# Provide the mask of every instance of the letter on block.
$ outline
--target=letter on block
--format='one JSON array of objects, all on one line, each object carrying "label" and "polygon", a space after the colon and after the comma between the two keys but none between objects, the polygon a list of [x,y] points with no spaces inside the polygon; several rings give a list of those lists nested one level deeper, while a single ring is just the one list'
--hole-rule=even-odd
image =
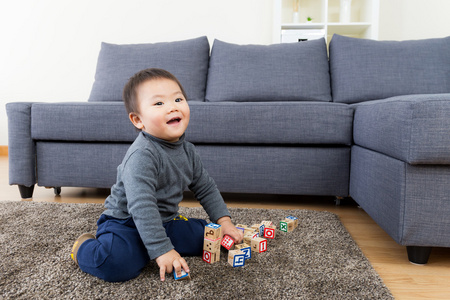
[{"label": "letter on block", "polygon": [[190,274],[185,272],[182,268],[181,271],[181,275],[179,276],[178,277],[174,269],[174,272],[173,270],[174,275],[174,279],[177,281],[186,280],[191,280]]},{"label": "letter on block", "polygon": [[266,227],[264,230],[264,237],[270,239],[274,239],[275,237],[275,228],[272,228],[272,226],[270,227]]},{"label": "letter on block", "polygon": [[206,225],[205,228],[204,238],[206,238],[214,240],[220,238],[221,238],[221,225],[216,224],[212,223],[210,223]]},{"label": "letter on block", "polygon": [[265,252],[267,249],[267,240],[263,238],[258,238],[260,237],[251,240],[251,247],[252,251],[259,253]]},{"label": "letter on block", "polygon": [[210,251],[203,250],[202,260],[206,262],[211,264],[215,262],[219,262],[220,260],[220,252],[214,253],[208,252]]},{"label": "letter on block", "polygon": [[280,230],[284,232],[288,232],[288,223],[284,221],[280,221]]},{"label": "letter on block", "polygon": [[240,267],[244,266],[245,262],[245,255],[243,251],[239,250],[230,250],[228,256],[228,262],[231,266],[236,267]]},{"label": "letter on block", "polygon": [[233,246],[235,242],[234,241],[229,235],[225,235],[222,240],[221,245],[227,249],[228,250],[230,250]]}]

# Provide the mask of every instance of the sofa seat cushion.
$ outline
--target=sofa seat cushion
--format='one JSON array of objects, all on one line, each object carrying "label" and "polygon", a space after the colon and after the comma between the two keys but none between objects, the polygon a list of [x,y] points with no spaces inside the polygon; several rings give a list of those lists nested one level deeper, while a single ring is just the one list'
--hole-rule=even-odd
[{"label": "sofa seat cushion", "polygon": [[31,109],[31,135],[34,140],[60,141],[81,142],[131,142],[137,137],[138,132],[129,119],[123,102],[65,102],[61,103],[34,103]]},{"label": "sofa seat cushion", "polygon": [[393,157],[411,164],[450,164],[450,94],[435,94],[433,95],[414,95],[393,97],[388,99],[363,103],[355,105],[354,130],[354,143],[358,145]]},{"label": "sofa seat cushion", "polygon": [[186,134],[187,139],[194,143],[243,144],[323,144],[350,145],[352,140],[352,129],[353,109],[347,105],[323,102],[266,102],[260,103],[248,102],[242,103],[236,102],[205,103],[191,103],[191,121]]},{"label": "sofa seat cushion", "polygon": [[119,45],[106,43],[102,43],[98,59],[94,83],[90,94],[89,101],[122,101],[122,91],[124,86],[130,77],[141,70],[149,68],[160,68],[165,69],[175,75],[183,86],[189,99],[194,100],[204,101],[210,49],[208,39],[204,37],[181,41],[149,44],[141,44]]},{"label": "sofa seat cushion", "polygon": [[[350,145],[352,140],[352,126],[353,110],[350,106],[343,104],[320,102],[297,102],[245,103],[229,102],[211,103],[194,101],[190,103],[191,117],[186,134],[187,140],[201,144],[291,144]],[[78,103],[38,103],[33,105],[31,111],[31,118],[32,138],[36,140],[86,142],[124,142],[131,143],[137,137],[137,132],[129,120],[123,104],[119,102],[80,102]]]},{"label": "sofa seat cushion", "polygon": [[237,45],[215,40],[212,48],[207,82],[206,101],[216,102],[223,101],[331,101],[331,93],[327,52],[325,39],[304,42],[267,45]]},{"label": "sofa seat cushion", "polygon": [[421,40],[401,41],[378,41],[354,38],[334,35],[330,43],[330,67],[333,101],[337,102],[354,103],[371,100],[382,99],[400,95],[450,93],[450,37]]}]

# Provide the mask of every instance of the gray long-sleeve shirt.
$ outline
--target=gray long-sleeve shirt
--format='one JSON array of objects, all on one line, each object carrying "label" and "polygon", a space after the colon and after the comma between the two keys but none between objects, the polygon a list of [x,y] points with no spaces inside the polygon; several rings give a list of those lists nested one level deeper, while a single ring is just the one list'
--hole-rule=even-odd
[{"label": "gray long-sleeve shirt", "polygon": [[203,167],[200,158],[192,144],[186,141],[183,135],[178,142],[170,143],[152,136],[142,131],[129,149],[117,170],[117,180],[105,202],[106,209],[104,214],[120,219],[132,218],[152,260],[174,248],[164,229],[163,224],[173,219],[178,213],[178,205],[183,197],[183,193],[187,187],[192,191],[214,223],[221,217],[230,215],[221,195],[212,179]]}]

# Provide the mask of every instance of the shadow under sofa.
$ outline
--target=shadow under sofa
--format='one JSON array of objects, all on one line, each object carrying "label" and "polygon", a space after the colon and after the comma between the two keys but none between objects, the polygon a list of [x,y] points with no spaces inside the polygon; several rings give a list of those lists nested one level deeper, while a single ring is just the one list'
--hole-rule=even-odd
[{"label": "shadow under sofa", "polygon": [[[63,186],[110,188],[115,181],[116,169],[137,133],[128,118],[121,100],[121,89],[128,78],[137,71],[150,67],[164,68],[175,74],[183,85],[190,99],[191,119],[185,138],[195,144],[206,169],[214,179],[221,192],[350,196],[399,244],[407,246],[410,262],[426,263],[432,247],[450,247],[450,189],[449,166],[450,74],[450,38],[400,42],[383,42],[349,38],[335,35],[331,41],[329,61],[324,40],[266,46],[258,45],[236,45],[215,41],[211,51],[206,37],[177,42],[135,45],[120,45],[102,44],[93,88],[88,102],[36,103],[7,103],[9,139],[10,184],[18,184],[23,197],[31,197],[34,185],[54,187],[58,193]],[[414,158],[412,149],[422,149],[426,161]],[[416,124],[417,116],[424,121]],[[410,64],[419,58],[420,64]]]}]

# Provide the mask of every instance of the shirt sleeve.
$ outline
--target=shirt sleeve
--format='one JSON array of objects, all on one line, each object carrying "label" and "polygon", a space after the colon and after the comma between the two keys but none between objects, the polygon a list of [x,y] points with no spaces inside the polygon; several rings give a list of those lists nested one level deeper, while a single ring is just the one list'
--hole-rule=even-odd
[{"label": "shirt sleeve", "polygon": [[159,211],[156,196],[155,198],[158,174],[158,168],[157,159],[147,150],[136,150],[125,163],[123,170],[123,182],[127,200],[127,206],[128,212],[132,217],[141,238],[148,252],[150,259],[154,259],[166,253],[174,248],[169,237],[167,237]]},{"label": "shirt sleeve", "polygon": [[189,188],[194,194],[196,198],[200,203],[203,207],[207,213],[211,221],[216,223],[219,218],[226,216],[231,216],[229,212],[221,194],[216,185],[214,180],[212,179],[204,168],[200,158],[194,147],[192,150],[193,162],[193,180]]}]

